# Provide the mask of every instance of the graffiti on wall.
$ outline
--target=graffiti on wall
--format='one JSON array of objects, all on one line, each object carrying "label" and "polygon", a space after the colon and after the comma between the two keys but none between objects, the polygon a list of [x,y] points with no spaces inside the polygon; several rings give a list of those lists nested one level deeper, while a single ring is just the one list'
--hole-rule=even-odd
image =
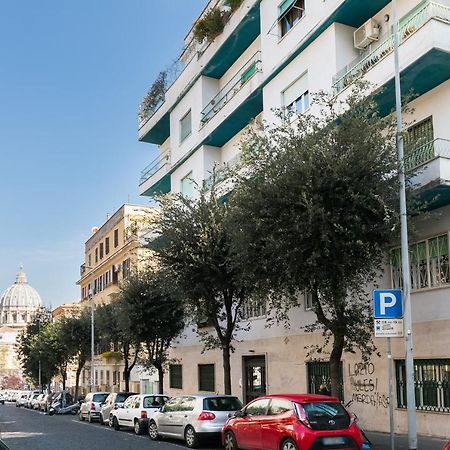
[{"label": "graffiti on wall", "polygon": [[388,408],[389,404],[389,398],[388,394],[379,390],[379,382],[375,366],[372,362],[358,362],[353,364],[348,364],[348,371],[351,393],[351,398],[354,403],[358,403],[368,407],[379,408]]}]

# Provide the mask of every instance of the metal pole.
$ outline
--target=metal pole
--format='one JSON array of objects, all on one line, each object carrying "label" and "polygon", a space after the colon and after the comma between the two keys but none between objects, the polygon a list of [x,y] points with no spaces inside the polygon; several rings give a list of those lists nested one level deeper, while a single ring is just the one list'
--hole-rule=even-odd
[{"label": "metal pole", "polygon": [[391,338],[387,337],[388,353],[387,355],[388,359],[388,365],[389,387],[389,407],[390,429],[390,434],[391,450],[395,450],[395,434],[394,436],[395,428],[394,420],[393,399],[393,366],[392,353]]},{"label": "metal pole", "polygon": [[94,302],[92,298],[91,299],[91,388],[93,392],[95,389],[95,368],[94,357],[95,359],[94,350]]},{"label": "metal pole", "polygon": [[412,327],[411,297],[410,292],[410,274],[408,234],[407,229],[407,217],[405,183],[404,150],[402,131],[402,113],[400,76],[399,61],[399,34],[397,18],[397,0],[392,0],[393,18],[393,30],[395,73],[395,89],[396,109],[397,131],[397,147],[399,163],[400,201],[401,243],[402,270],[403,276],[404,308],[405,361],[406,371],[407,397],[408,429],[408,442],[410,450],[417,450],[416,416],[416,408],[414,386],[413,338]]},{"label": "metal pole", "polygon": [[[40,350],[39,352],[39,360],[38,373],[39,391],[40,395],[42,392],[42,376],[41,363],[41,359]],[[38,322],[38,334],[40,340],[40,331],[41,321],[39,317]]]}]

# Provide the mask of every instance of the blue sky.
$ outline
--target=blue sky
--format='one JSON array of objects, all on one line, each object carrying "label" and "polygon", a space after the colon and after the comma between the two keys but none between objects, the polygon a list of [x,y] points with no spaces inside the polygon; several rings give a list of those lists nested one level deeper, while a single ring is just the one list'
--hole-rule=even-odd
[{"label": "blue sky", "polygon": [[178,56],[185,36],[193,21],[206,4],[206,0],[78,0],[74,1],[42,0],[16,0],[2,3],[0,21],[0,294],[12,283],[22,262],[30,284],[38,290],[46,306],[54,306],[79,299],[79,290],[75,283],[79,276],[79,267],[83,260],[84,242],[89,238],[91,226],[103,224],[107,216],[125,202],[148,204],[148,199],[138,196],[138,181],[140,172],[155,155],[155,148],[137,140],[137,112],[140,101],[158,72]]}]

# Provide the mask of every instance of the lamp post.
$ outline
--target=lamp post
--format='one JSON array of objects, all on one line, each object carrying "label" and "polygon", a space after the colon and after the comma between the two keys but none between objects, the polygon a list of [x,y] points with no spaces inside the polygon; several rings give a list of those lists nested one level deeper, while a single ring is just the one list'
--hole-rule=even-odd
[{"label": "lamp post", "polygon": [[89,289],[89,297],[91,305],[91,389],[95,391],[95,385],[96,381],[95,376],[95,352],[94,350],[95,346],[94,313],[94,307],[93,294],[91,289]]},{"label": "lamp post", "polygon": [[[41,395],[42,391],[42,379],[41,360],[41,356],[40,351],[39,349],[38,374],[39,392]],[[38,317],[38,335],[40,339],[40,331],[41,323],[41,319],[42,318]]]},{"label": "lamp post", "polygon": [[392,0],[393,22],[394,56],[395,70],[395,90],[396,110],[397,132],[397,147],[399,163],[400,201],[401,241],[401,252],[403,281],[404,303],[405,358],[407,399],[408,427],[408,449],[413,450],[417,449],[416,412],[416,407],[414,387],[413,337],[412,330],[412,318],[410,288],[410,277],[409,250],[407,227],[407,216],[405,184],[404,147],[402,132],[401,91],[399,63],[399,34],[397,16],[397,0]]}]

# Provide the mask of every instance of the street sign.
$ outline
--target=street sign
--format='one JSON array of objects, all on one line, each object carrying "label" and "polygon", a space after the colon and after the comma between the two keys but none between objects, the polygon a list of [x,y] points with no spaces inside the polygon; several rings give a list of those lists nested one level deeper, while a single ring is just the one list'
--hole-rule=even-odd
[{"label": "street sign", "polygon": [[374,325],[375,337],[391,338],[392,337],[404,337],[403,330],[403,319],[374,319]]},{"label": "street sign", "polygon": [[374,314],[374,318],[379,319],[398,319],[403,317],[403,311],[402,290],[389,289],[391,290],[373,290]]}]

